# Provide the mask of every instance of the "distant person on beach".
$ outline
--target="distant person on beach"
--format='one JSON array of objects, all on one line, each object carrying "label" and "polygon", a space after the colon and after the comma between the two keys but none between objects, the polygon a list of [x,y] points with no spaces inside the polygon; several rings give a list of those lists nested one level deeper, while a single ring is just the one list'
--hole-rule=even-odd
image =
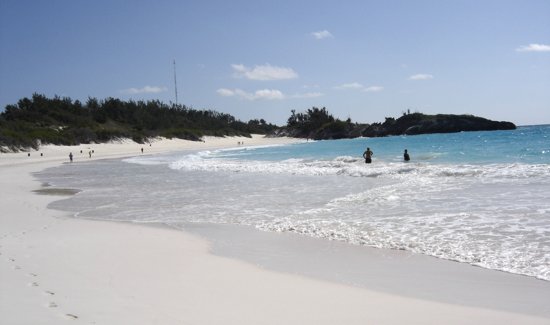
[{"label": "distant person on beach", "polygon": [[90,159],[92,155],[92,151],[89,151],[89,157]]},{"label": "distant person on beach", "polygon": [[69,157],[71,164],[73,161],[73,156],[72,152],[70,152]]},{"label": "distant person on beach", "polygon": [[141,150],[142,155],[144,150],[142,147]]},{"label": "distant person on beach", "polygon": [[372,157],[373,153],[370,149],[369,146],[366,151],[363,154],[364,160],[365,158],[365,163],[371,163],[372,161]]},{"label": "distant person on beach", "polygon": [[408,162],[409,160],[410,162],[410,157],[406,148],[404,151],[404,161]]}]

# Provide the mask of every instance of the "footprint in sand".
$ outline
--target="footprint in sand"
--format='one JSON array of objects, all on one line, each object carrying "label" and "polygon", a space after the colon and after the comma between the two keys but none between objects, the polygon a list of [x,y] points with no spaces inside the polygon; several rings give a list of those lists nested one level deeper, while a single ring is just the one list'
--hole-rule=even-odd
[{"label": "footprint in sand", "polygon": [[22,268],[20,266],[16,265],[12,268],[15,270],[19,270]]},{"label": "footprint in sand", "polygon": [[59,306],[54,302],[50,302],[48,305],[48,307],[52,308],[56,308]]},{"label": "footprint in sand", "polygon": [[51,296],[55,295],[55,293],[51,291],[46,290],[45,292],[44,290],[44,294],[51,295]]},{"label": "footprint in sand", "polygon": [[71,319],[78,319],[78,316],[77,316],[73,314],[67,314],[64,316],[66,316]]},{"label": "footprint in sand", "polygon": [[33,287],[37,287],[40,285],[36,282],[31,282],[33,283],[29,283],[28,285]]}]

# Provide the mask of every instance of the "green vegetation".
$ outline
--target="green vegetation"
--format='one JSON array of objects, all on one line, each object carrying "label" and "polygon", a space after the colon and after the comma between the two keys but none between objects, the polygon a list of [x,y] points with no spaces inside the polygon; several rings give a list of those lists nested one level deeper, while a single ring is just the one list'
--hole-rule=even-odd
[{"label": "green vegetation", "polygon": [[285,127],[269,124],[263,119],[244,122],[237,120],[231,115],[209,110],[197,110],[180,105],[168,105],[158,101],[124,101],[110,97],[101,101],[90,97],[84,105],[78,100],[73,101],[69,98],[48,98],[43,95],[34,94],[31,99],[23,98],[15,105],[7,105],[4,112],[0,114],[0,151],[16,151],[29,148],[38,149],[39,144],[75,145],[83,143],[98,143],[125,138],[130,138],[140,144],[156,136],[194,140],[199,140],[203,135],[220,136],[245,136],[249,137],[251,133],[317,139],[332,139],[353,138],[362,136],[373,137],[407,134],[441,133],[467,131],[496,130],[506,130],[515,129],[515,124],[508,122],[497,122],[470,115],[428,115],[408,112],[396,119],[388,116],[383,123],[362,124],[353,123],[349,117],[345,122],[335,118],[324,108],[313,107],[302,114],[292,110]]},{"label": "green vegetation", "polygon": [[197,110],[181,105],[168,105],[158,101],[123,101],[112,97],[101,101],[91,97],[84,104],[77,100],[57,97],[51,98],[36,93],[30,98],[23,98],[15,105],[7,105],[0,115],[0,149],[14,151],[30,147],[37,149],[40,144],[75,145],[82,143],[99,143],[128,137],[141,144],[149,138],[158,136],[194,140],[199,140],[203,135],[220,136],[245,136],[249,137],[251,133],[264,134],[274,131],[277,127],[262,120],[251,120],[247,123],[237,120],[231,115],[209,110]]},{"label": "green vegetation", "polygon": [[320,109],[315,106],[304,113],[298,113],[294,110],[291,111],[291,115],[287,121],[287,131],[291,136],[296,137],[319,139],[333,139],[348,138],[350,133],[354,127],[350,119],[343,121],[334,118],[324,107]]},{"label": "green vegetation", "polygon": [[387,117],[384,123],[372,125],[362,133],[366,136],[376,136],[399,135],[406,134],[411,135],[433,133],[448,133],[466,131],[512,130],[517,127],[511,122],[503,122],[492,121],[484,118],[471,115],[460,115],[444,114],[430,115],[419,113],[408,113],[397,119]]},{"label": "green vegetation", "polygon": [[419,113],[404,113],[400,118],[387,117],[383,123],[361,124],[352,122],[349,118],[345,121],[336,119],[324,108],[320,109],[314,107],[303,113],[297,113],[293,110],[286,127],[276,130],[275,135],[317,139],[330,139],[353,138],[362,136],[369,137],[379,137],[406,134],[410,135],[432,133],[443,133],[469,131],[510,130],[517,128],[512,122],[498,122],[471,115],[456,115],[446,114],[430,115]]}]

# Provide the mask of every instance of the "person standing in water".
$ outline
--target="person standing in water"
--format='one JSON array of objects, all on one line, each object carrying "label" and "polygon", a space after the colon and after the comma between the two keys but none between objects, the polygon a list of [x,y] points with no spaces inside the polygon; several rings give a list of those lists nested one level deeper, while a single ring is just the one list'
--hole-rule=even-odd
[{"label": "person standing in water", "polygon": [[409,160],[410,162],[410,157],[406,148],[404,151],[404,161],[408,162]]},{"label": "person standing in water", "polygon": [[366,151],[363,154],[364,160],[365,158],[365,163],[371,163],[372,161],[372,157],[373,153],[370,149],[369,146]]}]

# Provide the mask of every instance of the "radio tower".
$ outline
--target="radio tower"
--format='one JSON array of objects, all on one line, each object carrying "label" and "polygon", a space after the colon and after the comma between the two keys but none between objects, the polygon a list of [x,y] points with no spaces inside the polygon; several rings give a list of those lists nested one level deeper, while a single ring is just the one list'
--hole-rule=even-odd
[{"label": "radio tower", "polygon": [[174,72],[174,81],[175,97],[175,101],[176,107],[178,104],[178,98],[177,87],[176,70],[176,62],[174,58],[173,62]]}]

